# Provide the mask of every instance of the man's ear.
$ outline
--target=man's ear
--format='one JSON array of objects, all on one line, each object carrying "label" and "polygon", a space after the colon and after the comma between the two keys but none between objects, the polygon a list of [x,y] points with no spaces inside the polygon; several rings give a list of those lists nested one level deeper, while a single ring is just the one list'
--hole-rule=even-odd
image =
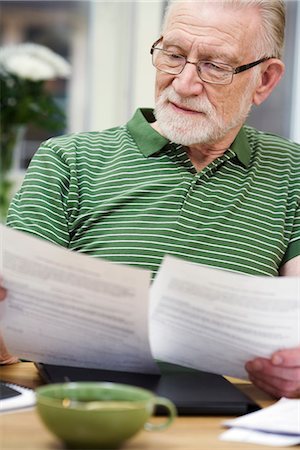
[{"label": "man's ear", "polygon": [[285,67],[282,61],[275,58],[273,58],[263,63],[263,69],[260,78],[260,82],[257,87],[254,93],[253,98],[253,103],[256,105],[260,105],[264,101],[265,101],[277,85],[281,79],[285,71]]}]

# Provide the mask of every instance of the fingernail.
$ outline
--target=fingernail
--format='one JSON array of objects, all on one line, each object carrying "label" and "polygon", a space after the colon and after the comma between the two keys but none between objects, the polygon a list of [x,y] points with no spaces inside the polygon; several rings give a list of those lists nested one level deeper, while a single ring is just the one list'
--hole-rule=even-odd
[{"label": "fingernail", "polygon": [[263,365],[261,361],[254,361],[253,364],[253,369],[257,371],[259,371],[263,369]]},{"label": "fingernail", "polygon": [[282,357],[278,355],[274,355],[272,358],[272,364],[277,365],[279,365],[283,363],[283,359]]}]

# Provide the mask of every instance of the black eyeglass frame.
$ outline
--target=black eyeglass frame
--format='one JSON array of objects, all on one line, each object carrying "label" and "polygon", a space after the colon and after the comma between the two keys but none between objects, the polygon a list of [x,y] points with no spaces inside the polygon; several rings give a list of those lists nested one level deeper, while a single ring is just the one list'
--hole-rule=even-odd
[{"label": "black eyeglass frame", "polygon": [[[232,75],[230,82],[226,83],[202,80],[201,76],[201,72],[197,69],[197,73],[200,79],[206,83],[228,85],[232,83],[233,79],[233,75],[243,72],[259,64],[274,57],[264,57],[251,63],[250,63],[239,66],[235,68],[231,67],[231,66],[224,63],[223,65],[228,67],[228,70]],[[219,63],[215,61],[210,61],[200,60],[196,62],[192,62],[187,59],[184,55],[178,55],[185,59],[185,63],[183,66],[181,71],[176,74],[179,75],[184,69],[187,63],[192,64],[197,66],[200,62],[206,62],[218,65]],[[155,46],[164,38],[160,37],[159,39],[155,41],[150,50],[150,54],[152,55],[152,62],[155,68],[156,67],[153,62],[153,56],[154,50],[159,50],[164,52],[168,51],[163,49]],[[161,71],[167,73],[169,72]],[[159,70],[161,69],[156,69]]]}]

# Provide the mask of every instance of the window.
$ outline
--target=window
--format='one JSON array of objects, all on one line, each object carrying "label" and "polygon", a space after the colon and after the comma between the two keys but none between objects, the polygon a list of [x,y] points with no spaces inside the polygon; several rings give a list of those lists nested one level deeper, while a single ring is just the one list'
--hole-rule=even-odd
[{"label": "window", "polygon": [[[2,45],[17,44],[22,42],[31,42],[47,46],[70,62],[72,66],[72,76],[70,80],[59,79],[47,82],[46,87],[53,95],[55,99],[65,111],[67,116],[67,128],[59,130],[56,134],[61,134],[65,132],[78,130],[84,128],[84,109],[86,82],[86,63],[87,30],[89,7],[89,2],[81,1],[62,1],[58,2],[46,1],[23,1],[1,1],[0,37]],[[14,170],[22,170],[26,169],[34,153],[42,141],[54,135],[52,132],[29,125],[26,130],[21,149],[14,164]]]}]

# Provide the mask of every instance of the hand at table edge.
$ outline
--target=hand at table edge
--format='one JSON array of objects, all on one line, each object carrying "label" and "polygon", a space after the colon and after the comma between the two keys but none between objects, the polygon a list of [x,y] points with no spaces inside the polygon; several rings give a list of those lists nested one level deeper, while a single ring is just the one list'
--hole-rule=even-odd
[{"label": "hand at table edge", "polygon": [[300,346],[294,348],[279,350],[273,353],[270,358],[265,358],[259,357],[247,362],[245,367],[249,375],[249,379],[254,385],[277,398],[283,397],[292,398],[300,398]]}]

